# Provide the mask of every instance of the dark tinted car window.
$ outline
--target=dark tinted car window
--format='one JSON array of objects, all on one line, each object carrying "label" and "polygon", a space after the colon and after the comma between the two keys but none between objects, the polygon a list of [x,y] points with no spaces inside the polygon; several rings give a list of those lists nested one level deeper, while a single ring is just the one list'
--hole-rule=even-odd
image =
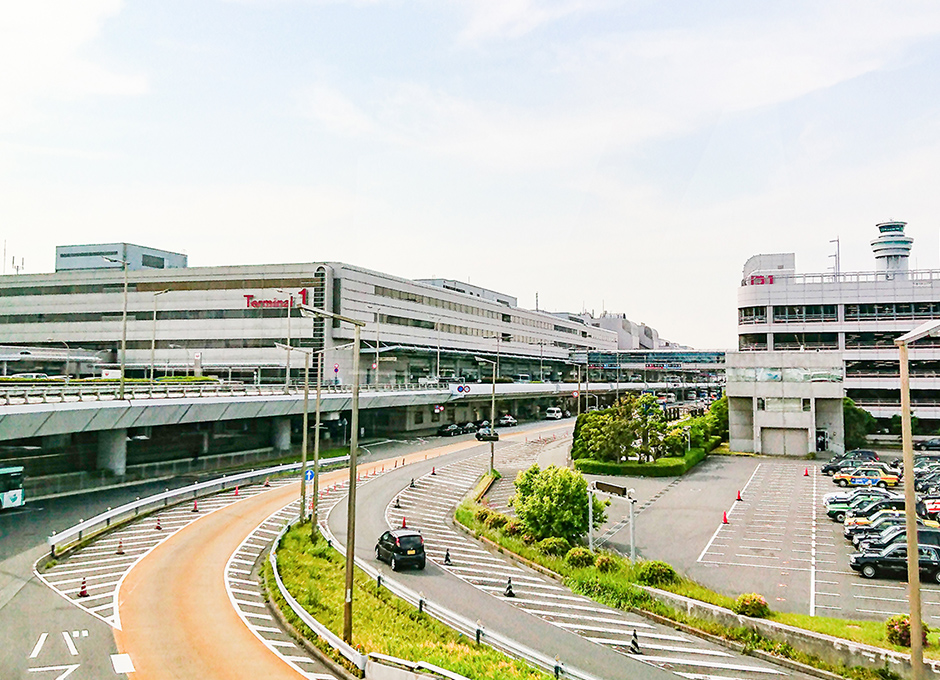
[{"label": "dark tinted car window", "polygon": [[399,538],[399,543],[402,548],[407,550],[419,548],[423,545],[423,539],[419,536],[404,536]]}]

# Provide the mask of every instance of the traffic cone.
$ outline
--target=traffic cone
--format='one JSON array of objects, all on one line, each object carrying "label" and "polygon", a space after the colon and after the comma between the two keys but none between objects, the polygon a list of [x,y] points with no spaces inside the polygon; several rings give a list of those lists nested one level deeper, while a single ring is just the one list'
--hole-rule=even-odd
[{"label": "traffic cone", "polygon": [[730,523],[727,517],[727,513],[723,511],[723,515],[722,524],[730,524]]},{"label": "traffic cone", "polygon": [[397,458],[394,462],[394,466],[392,467],[397,468],[398,465]]},{"label": "traffic cone", "polygon": [[641,653],[638,642],[638,637],[635,629],[630,642],[629,649],[630,654],[640,655]]},{"label": "traffic cone", "polygon": [[90,597],[87,589],[87,582],[85,577],[83,577],[79,593],[78,592],[78,597],[81,598]]},{"label": "traffic cone", "polygon": [[237,497],[239,496],[239,489],[238,485],[236,485],[234,493],[234,496]]},{"label": "traffic cone", "polygon": [[740,490],[738,490],[737,495],[736,501],[743,501]]},{"label": "traffic cone", "polygon": [[804,476],[809,476],[808,469],[808,467],[804,469]]},{"label": "traffic cone", "polygon": [[449,548],[445,550],[444,563],[446,565],[451,565],[452,563]]},{"label": "traffic cone", "polygon": [[194,513],[198,512],[198,502],[195,498],[194,500],[194,504],[192,510]]},{"label": "traffic cone", "polygon": [[116,553],[118,555],[124,555],[125,553],[122,546],[122,540],[119,539],[119,544]]},{"label": "traffic cone", "polygon": [[516,596],[513,590],[511,581],[511,577],[507,577],[507,584],[504,594],[505,597],[512,598]]},{"label": "traffic cone", "polygon": [[433,465],[432,468],[432,476],[436,475],[436,469]]},{"label": "traffic cone", "polygon": [[398,497],[395,498],[394,508],[399,509],[401,508],[400,502]]},{"label": "traffic cone", "polygon": [[403,516],[402,521],[402,528],[407,528],[406,521],[406,517]]},{"label": "traffic cone", "polygon": [[270,487],[270,482],[269,478],[266,478],[263,486],[266,487]]},{"label": "traffic cone", "polygon": [[159,517],[157,517],[157,519],[155,529],[159,531],[162,530],[161,522]]}]

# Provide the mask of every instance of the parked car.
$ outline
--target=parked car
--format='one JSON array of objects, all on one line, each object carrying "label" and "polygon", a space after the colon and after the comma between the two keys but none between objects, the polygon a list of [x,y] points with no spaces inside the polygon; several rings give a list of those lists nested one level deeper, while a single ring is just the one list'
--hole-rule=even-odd
[{"label": "parked car", "polygon": [[889,473],[882,468],[867,466],[854,470],[836,473],[833,477],[833,482],[838,485],[843,487],[852,486],[878,486],[884,488],[888,486],[896,486],[900,480],[898,475]]},{"label": "parked car", "polygon": [[479,441],[499,441],[499,434],[495,429],[487,427],[482,427],[476,431],[475,437]]},{"label": "parked car", "polygon": [[508,427],[517,425],[518,421],[510,414],[505,414],[498,419],[496,423],[496,427]]},{"label": "parked car", "polygon": [[[896,510],[903,511],[905,508],[905,499],[901,496],[891,498],[874,499],[869,502],[854,508],[848,510],[846,516],[845,522],[847,523],[854,519],[868,518],[883,510]],[[916,504],[917,516],[923,516],[925,508],[923,502],[917,500]]]},{"label": "parked car", "polygon": [[[907,548],[905,544],[891,546],[880,553],[861,553],[853,554],[849,560],[849,566],[866,578],[873,578],[879,575],[905,576],[907,572]],[[919,566],[922,576],[940,583],[940,553],[935,546],[918,546],[919,560]]]},{"label": "parked car", "polygon": [[437,429],[437,435],[442,436],[455,436],[463,434],[464,432],[461,426],[453,423],[442,425]]},{"label": "parked car", "polygon": [[897,495],[877,487],[866,487],[855,491],[855,495],[848,499],[840,502],[835,502],[827,504],[826,508],[828,517],[833,520],[839,522],[843,522],[849,512],[857,508],[874,500],[897,498],[903,501],[903,497]]},{"label": "parked car", "polygon": [[562,418],[562,410],[557,407],[550,407],[546,409],[545,416],[546,419],[552,419],[556,420]]},{"label": "parked car", "polygon": [[384,532],[379,538],[375,547],[375,555],[378,560],[388,562],[394,572],[401,567],[411,565],[415,566],[420,570],[424,570],[426,563],[426,556],[423,538],[420,533],[412,529],[403,528]]},{"label": "parked car", "polygon": [[479,428],[475,423],[471,421],[467,421],[458,425],[462,429],[463,433],[475,433]]},{"label": "parked car", "polygon": [[870,463],[878,462],[878,457],[876,453],[872,451],[862,450],[857,450],[841,456],[833,457],[822,466],[821,470],[822,474],[831,475],[839,471],[849,469]]},{"label": "parked car", "polygon": [[[905,518],[903,516],[886,518],[885,519],[867,527],[863,527],[853,535],[851,541],[857,549],[863,542],[875,540],[890,529],[900,528],[904,529],[906,525]],[[919,530],[927,529],[928,530],[940,529],[940,523],[933,520],[925,520],[917,517],[916,524]]]},{"label": "parked car", "polygon": [[925,441],[914,442],[913,449],[921,451],[940,451],[940,438],[932,438]]},{"label": "parked car", "polygon": [[[906,541],[906,526],[900,525],[885,530],[877,536],[867,540],[860,541],[857,545],[860,552],[882,552],[890,546]],[[917,531],[919,545],[940,546],[940,530],[928,528],[924,528]]]},{"label": "parked car", "polygon": [[872,497],[886,497],[896,495],[896,492],[887,490],[880,487],[863,487],[853,489],[846,491],[838,491],[829,493],[824,496],[824,503],[827,508],[837,503],[851,504],[856,499],[863,496]]},{"label": "parked car", "polygon": [[857,533],[864,530],[866,526],[881,527],[883,522],[890,524],[898,520],[902,524],[905,520],[904,511],[895,509],[884,509],[870,516],[864,516],[849,518],[847,517],[844,523],[844,537],[851,541]]}]

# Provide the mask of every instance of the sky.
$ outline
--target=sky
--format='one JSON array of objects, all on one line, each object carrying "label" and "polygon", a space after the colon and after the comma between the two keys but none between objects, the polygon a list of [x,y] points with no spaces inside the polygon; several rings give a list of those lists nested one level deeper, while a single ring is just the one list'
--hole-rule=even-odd
[{"label": "sky", "polygon": [[833,240],[840,239],[843,272],[873,269],[870,242],[880,221],[904,219],[914,240],[912,267],[940,269],[940,2],[688,2],[637,0],[185,0],[34,0],[0,4],[0,235],[7,253],[2,270],[11,275],[13,259],[25,274],[53,271],[55,245],[124,241],[186,253],[192,266],[338,260],[409,278],[442,277],[462,280],[517,296],[521,306],[551,310],[621,313],[657,328],[665,338],[702,349],[736,345],[736,296],[745,259],[757,253],[796,252],[797,271],[820,272],[832,266]]}]

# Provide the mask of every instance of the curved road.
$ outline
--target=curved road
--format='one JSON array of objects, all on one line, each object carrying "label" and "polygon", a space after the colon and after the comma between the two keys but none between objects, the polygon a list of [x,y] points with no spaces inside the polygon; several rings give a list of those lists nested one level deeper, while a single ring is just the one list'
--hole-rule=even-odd
[{"label": "curved road", "polygon": [[[119,602],[122,630],[114,630],[118,650],[131,656],[139,680],[166,680],[186,677],[204,680],[229,680],[236,677],[299,678],[298,672],[269,650],[248,628],[235,611],[225,587],[223,576],[228,561],[246,537],[267,518],[296,498],[298,491],[295,483],[223,507],[187,526],[158,546],[129,572],[120,589]],[[462,441],[435,449],[396,458],[412,463],[478,446],[475,442]],[[321,488],[348,478],[348,469],[321,475]],[[388,467],[390,460],[365,463],[359,467],[362,474]]]}]

